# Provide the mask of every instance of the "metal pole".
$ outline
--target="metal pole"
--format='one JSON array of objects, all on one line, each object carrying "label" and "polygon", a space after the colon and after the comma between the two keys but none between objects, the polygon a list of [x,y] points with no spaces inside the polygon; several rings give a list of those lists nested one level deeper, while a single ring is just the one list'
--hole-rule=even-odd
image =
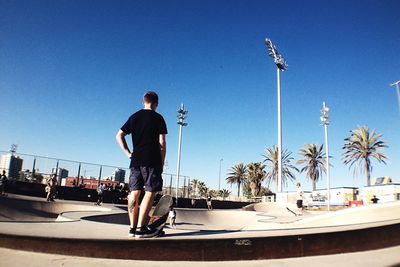
[{"label": "metal pole", "polygon": [[36,158],[37,157],[34,157],[32,171],[32,175],[34,178],[35,172]]},{"label": "metal pole", "polygon": [[59,185],[61,184],[61,180],[58,179],[58,172],[59,164],[59,160],[57,160],[56,169],[55,173],[56,177],[57,180]]},{"label": "metal pole", "polygon": [[400,90],[399,85],[400,81],[398,81],[394,84],[396,84],[397,94],[398,100],[399,110],[400,112]]},{"label": "metal pole", "polygon": [[282,135],[281,114],[281,99],[280,78],[280,70],[281,69],[277,68],[277,84],[278,112],[278,173],[277,186],[277,190],[278,192],[282,192]]},{"label": "metal pole", "polygon": [[77,177],[77,185],[79,188],[80,184],[79,182],[80,178],[81,164],[82,163],[79,163]]},{"label": "metal pole", "polygon": [[330,192],[330,174],[329,169],[330,171],[329,160],[329,153],[328,134],[329,114],[328,115],[329,108],[327,107],[325,102],[323,102],[323,107],[321,111],[322,114],[321,119],[322,122],[324,126],[325,136],[325,143],[326,149],[325,147],[326,153],[326,159],[327,169],[326,167],[327,173],[327,206],[329,212],[330,210],[330,201],[331,197]]},{"label": "metal pole", "polygon": [[324,126],[325,131],[325,135],[326,153],[327,171],[327,193],[328,207],[328,211],[330,211],[330,183],[329,160],[329,153],[328,136],[328,127],[326,123]]},{"label": "metal pole", "polygon": [[400,110],[400,90],[399,86],[400,80],[397,81],[389,85],[392,86],[390,87],[396,86],[397,96],[398,100],[399,112]]},{"label": "metal pole", "polygon": [[172,173],[170,176],[170,182],[169,193],[171,196],[172,192]]},{"label": "metal pole", "polygon": [[[100,166],[99,174],[98,181],[98,185],[100,185],[102,172],[102,166]],[[115,176],[114,179],[115,181]]]},{"label": "metal pole", "polygon": [[179,135],[178,148],[178,152],[177,169],[176,187],[176,205],[178,205],[178,194],[179,184],[180,168],[181,150],[182,134],[182,130],[183,126],[181,124],[179,127]]},{"label": "metal pole", "polygon": [[220,192],[220,188],[221,176],[221,164],[223,160],[224,159],[220,159],[219,170],[219,184],[218,189]]},{"label": "metal pole", "polygon": [[186,176],[184,176],[184,181],[183,192],[183,196],[185,199],[186,195]]},{"label": "metal pole", "polygon": [[187,193],[187,197],[190,198],[190,189],[189,191],[190,187],[190,178],[188,178],[188,186]]}]

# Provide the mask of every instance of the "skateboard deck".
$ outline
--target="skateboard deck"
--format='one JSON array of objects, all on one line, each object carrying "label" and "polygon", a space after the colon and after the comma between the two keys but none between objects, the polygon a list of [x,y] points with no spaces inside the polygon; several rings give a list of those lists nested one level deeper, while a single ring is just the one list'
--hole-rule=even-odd
[{"label": "skateboard deck", "polygon": [[158,236],[162,236],[166,233],[163,230],[163,229],[167,221],[170,208],[173,204],[173,200],[171,196],[170,195],[166,195],[162,196],[155,208],[150,219],[148,227],[155,229],[155,228],[159,230],[159,232]]},{"label": "skateboard deck", "polygon": [[150,219],[149,224],[151,224],[153,223],[161,217],[162,217],[166,214],[168,214],[173,203],[173,200],[171,196],[169,195],[165,195],[161,197],[153,211],[151,216]]},{"label": "skateboard deck", "polygon": [[298,214],[293,211],[288,207],[286,207],[287,210],[296,216],[298,216],[296,215]]}]

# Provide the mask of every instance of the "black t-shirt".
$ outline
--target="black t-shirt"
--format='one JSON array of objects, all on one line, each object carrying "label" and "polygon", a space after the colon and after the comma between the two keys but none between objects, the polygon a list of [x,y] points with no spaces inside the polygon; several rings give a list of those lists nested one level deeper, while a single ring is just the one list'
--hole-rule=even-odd
[{"label": "black t-shirt", "polygon": [[161,166],[161,156],[159,138],[159,134],[167,134],[167,127],[163,117],[153,110],[142,109],[130,116],[126,123],[120,129],[127,135],[131,134],[132,136],[133,151],[131,159],[130,168],[135,167],[142,166],[157,167]]}]

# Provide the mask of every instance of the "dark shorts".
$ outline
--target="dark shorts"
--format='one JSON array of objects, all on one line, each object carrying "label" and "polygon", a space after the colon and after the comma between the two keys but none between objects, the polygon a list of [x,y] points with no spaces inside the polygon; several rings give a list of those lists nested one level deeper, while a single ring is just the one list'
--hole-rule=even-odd
[{"label": "dark shorts", "polygon": [[302,208],[303,206],[303,200],[297,200],[296,204],[297,206],[297,208]]},{"label": "dark shorts", "polygon": [[162,177],[162,171],[160,168],[150,167],[133,167],[129,170],[131,170],[129,182],[129,187],[131,191],[139,190],[143,190],[150,192],[157,192],[162,191],[163,182]]}]

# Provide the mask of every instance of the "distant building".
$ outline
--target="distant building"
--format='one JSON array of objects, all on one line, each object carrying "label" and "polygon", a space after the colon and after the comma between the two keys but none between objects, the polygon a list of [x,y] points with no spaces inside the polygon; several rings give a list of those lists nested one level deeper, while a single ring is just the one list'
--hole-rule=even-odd
[{"label": "distant building", "polygon": [[382,203],[400,200],[400,184],[390,182],[392,183],[388,184],[381,184],[377,185],[365,186],[362,190],[363,195],[362,193],[363,198],[362,199],[365,204],[370,204],[372,203],[372,199],[375,195],[379,200],[378,204],[379,203]]},{"label": "distant building", "polygon": [[114,175],[114,181],[121,182],[119,183],[124,183],[125,181],[125,177],[126,171],[123,169],[118,168],[116,169],[115,169],[114,173],[113,177]]},{"label": "distant building", "polygon": [[16,179],[20,177],[20,173],[22,169],[23,161],[24,160],[11,154],[6,154],[1,156],[0,165],[0,167],[1,173],[4,169],[6,172],[6,176],[7,174],[8,178],[12,178]]},{"label": "distant building", "polygon": [[76,187],[88,189],[96,189],[99,184],[99,182],[102,183],[111,189],[112,188],[114,188],[119,185],[119,182],[112,181],[106,180],[102,180],[100,181],[92,179],[88,179],[80,178],[79,181],[80,185],[77,185],[77,178],[75,177],[68,177],[63,180],[63,181],[62,185],[68,187]]}]

